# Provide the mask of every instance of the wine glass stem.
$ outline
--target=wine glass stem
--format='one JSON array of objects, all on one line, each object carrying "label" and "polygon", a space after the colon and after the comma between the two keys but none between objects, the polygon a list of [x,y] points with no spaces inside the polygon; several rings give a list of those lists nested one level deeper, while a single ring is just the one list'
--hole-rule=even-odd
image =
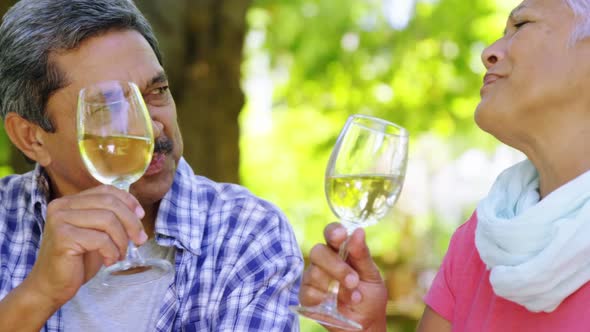
[{"label": "wine glass stem", "polygon": [[[324,306],[330,309],[336,310],[337,308],[338,294],[340,286],[339,282],[336,280],[332,280],[329,284],[329,290],[328,295],[322,304]],[[341,245],[339,249],[339,257],[344,261],[346,261],[348,254],[348,242],[352,233],[353,232],[349,231],[345,240]]]},{"label": "wine glass stem", "polygon": [[112,185],[119,189],[124,191],[129,192],[130,186],[130,185],[128,182],[122,181],[121,182],[117,181],[113,183],[112,184]]},{"label": "wine glass stem", "polygon": [[[131,262],[138,265],[143,265],[144,261],[140,254],[138,249],[132,241],[130,240],[128,243],[128,247],[126,253],[126,261]],[[124,191],[129,192],[130,184],[127,182],[123,181],[121,182],[114,182],[113,185],[114,186],[119,189]]]},{"label": "wine glass stem", "polygon": [[136,263],[139,265],[143,265],[144,262],[143,259],[139,253],[139,250],[132,241],[129,241],[128,247],[126,253],[126,260],[130,262]]}]

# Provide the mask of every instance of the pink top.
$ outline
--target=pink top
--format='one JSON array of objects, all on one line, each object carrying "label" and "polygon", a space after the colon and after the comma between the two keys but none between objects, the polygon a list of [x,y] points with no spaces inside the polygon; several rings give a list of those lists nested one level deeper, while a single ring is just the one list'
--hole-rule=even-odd
[{"label": "pink top", "polygon": [[489,273],[479,255],[474,243],[477,218],[476,213],[463,225],[457,229],[451,240],[448,251],[443,261],[439,271],[425,299],[426,304],[445,319],[452,322],[452,332],[505,332],[516,331],[521,332],[590,331],[590,283],[586,283],[583,287],[569,297],[552,313],[531,313],[522,306],[499,297],[494,294],[489,279]]}]

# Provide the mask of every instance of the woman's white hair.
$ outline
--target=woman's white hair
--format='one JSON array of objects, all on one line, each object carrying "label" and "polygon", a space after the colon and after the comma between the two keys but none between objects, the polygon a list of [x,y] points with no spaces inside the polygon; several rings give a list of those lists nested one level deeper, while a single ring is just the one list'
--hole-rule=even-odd
[{"label": "woman's white hair", "polygon": [[572,9],[577,19],[577,23],[572,35],[572,41],[575,42],[590,36],[590,0],[564,0],[568,6]]}]

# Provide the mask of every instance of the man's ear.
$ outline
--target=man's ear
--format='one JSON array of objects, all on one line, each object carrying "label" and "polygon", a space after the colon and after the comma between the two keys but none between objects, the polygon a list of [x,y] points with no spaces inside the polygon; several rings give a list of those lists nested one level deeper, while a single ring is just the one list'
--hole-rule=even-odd
[{"label": "man's ear", "polygon": [[44,137],[46,133],[42,128],[17,114],[12,112],[11,112],[6,115],[4,123],[4,128],[9,138],[18,149],[30,159],[35,161],[42,166],[47,166],[51,161],[50,155],[43,143]]}]

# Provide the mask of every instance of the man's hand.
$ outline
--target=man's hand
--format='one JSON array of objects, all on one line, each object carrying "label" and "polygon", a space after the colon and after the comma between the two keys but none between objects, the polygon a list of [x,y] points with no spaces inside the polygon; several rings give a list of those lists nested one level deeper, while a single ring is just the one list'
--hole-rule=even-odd
[{"label": "man's hand", "polygon": [[45,228],[38,257],[32,271],[26,280],[29,290],[56,306],[60,307],[73,297],[82,285],[97,273],[102,264],[109,266],[124,258],[129,240],[142,245],[147,239],[141,222],[144,212],[137,200],[130,194],[110,186],[100,186],[77,194],[53,200],[48,206]]},{"label": "man's hand", "polygon": [[[339,246],[346,240],[346,230],[339,224],[330,224],[325,228],[324,233],[327,245],[317,244],[310,253],[310,265],[304,272],[299,298],[302,306],[313,306],[318,304],[326,297],[330,280],[336,280],[340,282],[340,287],[338,301],[338,307],[341,314],[359,323],[364,327],[364,331],[386,331],[386,315],[387,291],[384,282],[378,269],[371,256],[365,241],[365,234],[362,229],[358,229],[352,234],[348,244],[349,255],[347,261],[343,261],[338,255]],[[325,326],[329,330],[335,332],[340,330]]]}]

